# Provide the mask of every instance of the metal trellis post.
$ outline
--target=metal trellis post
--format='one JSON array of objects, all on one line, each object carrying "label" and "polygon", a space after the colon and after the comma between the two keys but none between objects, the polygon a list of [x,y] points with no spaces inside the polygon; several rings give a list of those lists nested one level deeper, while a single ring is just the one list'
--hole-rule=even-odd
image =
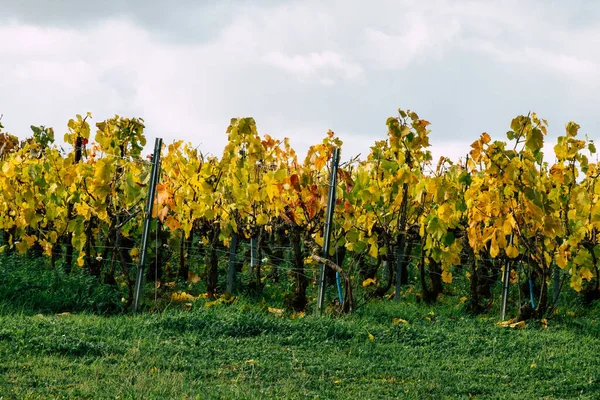
[{"label": "metal trellis post", "polygon": [[[504,320],[506,315],[506,310],[507,306],[509,289],[510,277],[510,271],[511,263],[507,262],[505,266],[503,280],[502,300],[501,305],[501,320]],[[509,242],[512,246],[514,238],[514,233],[511,233]]]},{"label": "metal trellis post", "polygon": [[155,143],[154,151],[152,159],[152,167],[146,205],[146,212],[142,235],[142,241],[136,277],[134,297],[134,312],[138,311],[142,287],[144,266],[146,258],[147,248],[153,209],[154,199],[156,191],[156,186],[160,169],[160,154],[162,146],[162,138],[156,138]]},{"label": "metal trellis post", "polygon": [[[337,174],[339,159],[339,148],[334,148],[332,160],[331,169],[329,192],[326,218],[323,248],[323,258],[329,258],[329,253],[331,228],[334,211],[336,199]],[[325,298],[326,274],[326,265],[322,264],[320,272],[319,291],[317,307],[320,314],[322,311]]]},{"label": "metal trellis post", "polygon": [[236,233],[232,234],[230,247],[229,252],[229,258],[228,275],[227,286],[226,291],[231,294],[233,291],[235,276],[237,245],[238,247],[238,237]]}]

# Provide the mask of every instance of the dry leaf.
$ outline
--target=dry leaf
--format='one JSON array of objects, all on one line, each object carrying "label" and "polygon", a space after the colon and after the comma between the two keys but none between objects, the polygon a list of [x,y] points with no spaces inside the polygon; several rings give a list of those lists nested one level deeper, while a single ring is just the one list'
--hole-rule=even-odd
[{"label": "dry leaf", "polygon": [[368,278],[362,282],[362,286],[365,287],[369,286],[374,285],[376,284],[376,280],[372,278]]},{"label": "dry leaf", "polygon": [[509,325],[510,328],[525,328],[526,326],[525,321],[522,321]]},{"label": "dry leaf", "polygon": [[68,312],[65,312],[57,314],[57,316],[61,317],[64,316],[71,316],[72,314]]},{"label": "dry leaf", "polygon": [[283,315],[284,310],[282,309],[272,308],[274,307],[268,307],[268,311],[273,314],[280,317]]},{"label": "dry leaf", "polygon": [[199,282],[200,281],[200,277],[196,274],[190,271],[189,273],[188,271],[188,282],[195,283]]}]

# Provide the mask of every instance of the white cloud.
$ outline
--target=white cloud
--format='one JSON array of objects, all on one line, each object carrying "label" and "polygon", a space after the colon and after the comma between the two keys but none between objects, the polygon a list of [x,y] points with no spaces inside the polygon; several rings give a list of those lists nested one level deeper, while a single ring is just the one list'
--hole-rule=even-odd
[{"label": "white cloud", "polygon": [[460,25],[456,20],[442,21],[427,18],[419,13],[412,13],[403,17],[398,24],[401,28],[396,28],[390,32],[385,32],[377,28],[368,27],[364,30],[365,42],[363,51],[368,58],[374,62],[375,66],[390,69],[404,69],[414,62],[421,62],[419,58],[432,56],[441,58],[445,46],[449,46],[459,33]]},{"label": "white cloud", "polygon": [[334,83],[336,75],[341,75],[340,78],[347,80],[357,80],[362,76],[363,70],[361,66],[353,62],[346,59],[341,54],[331,51],[323,51],[319,52],[315,52],[304,55],[297,54],[292,56],[279,52],[270,52],[265,55],[265,62],[276,67],[280,68],[289,73],[299,76],[303,78],[316,77],[324,84],[330,85]]},{"label": "white cloud", "polygon": [[[600,86],[600,52],[600,25],[596,20],[585,26],[564,23],[572,6],[547,7],[544,2],[456,1],[380,1],[366,7],[362,1],[322,1],[285,1],[269,7],[243,5],[233,9],[208,36],[188,37],[195,27],[185,26],[186,40],[177,41],[178,26],[173,25],[167,41],[147,23],[115,15],[76,27],[68,25],[42,26],[15,21],[0,25],[0,93],[0,109],[5,127],[24,138],[30,124],[54,125],[58,133],[66,131],[66,121],[77,113],[93,112],[96,121],[118,114],[145,118],[149,140],[161,135],[167,143],[179,138],[200,144],[203,151],[219,155],[226,140],[225,130],[231,117],[255,116],[261,132],[277,137],[290,136],[300,155],[331,128],[344,139],[344,155],[367,154],[372,141],[385,138],[385,118],[399,106],[414,109],[431,122],[436,140],[432,140],[435,162],[439,153],[455,158],[464,156],[484,125],[488,131],[504,132],[515,112],[526,113],[532,108],[551,121],[551,131],[561,132],[563,124],[576,117],[584,127],[600,128],[600,121],[590,104]],[[491,121],[491,111],[499,117]]]},{"label": "white cloud", "polygon": [[524,54],[531,63],[537,62],[544,66],[562,74],[570,79],[586,83],[594,82],[600,84],[600,63],[592,61],[589,59],[562,53],[553,53],[537,48],[524,48]]}]

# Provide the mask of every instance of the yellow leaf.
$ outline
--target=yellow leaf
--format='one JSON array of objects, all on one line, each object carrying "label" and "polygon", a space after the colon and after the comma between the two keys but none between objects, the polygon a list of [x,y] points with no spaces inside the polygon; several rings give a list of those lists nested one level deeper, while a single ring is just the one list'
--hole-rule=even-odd
[{"label": "yellow leaf", "polygon": [[279,309],[271,307],[268,307],[268,311],[273,314],[280,317],[282,316],[284,311],[283,309]]},{"label": "yellow leaf", "polygon": [[510,328],[525,328],[526,326],[525,321],[521,321],[509,325]]},{"label": "yellow leaf", "polygon": [[512,231],[511,219],[508,218],[504,221],[502,229],[504,235],[508,235],[513,232]]},{"label": "yellow leaf", "polygon": [[378,249],[377,245],[373,244],[373,246],[372,244],[369,251],[369,255],[374,258],[377,258],[378,253]]},{"label": "yellow leaf", "polygon": [[261,225],[265,225],[268,223],[269,219],[267,215],[265,214],[259,214],[256,220],[257,224]]},{"label": "yellow leaf", "polygon": [[513,245],[511,244],[505,249],[506,253],[509,258],[514,258],[518,257],[519,253],[518,249]]},{"label": "yellow leaf", "polygon": [[374,285],[376,284],[376,280],[372,278],[368,278],[362,282],[362,286],[365,287],[369,286]]},{"label": "yellow leaf", "polygon": [[545,318],[541,320],[541,325],[542,323],[543,328],[547,329],[548,327],[548,322],[546,318]]},{"label": "yellow leaf", "polygon": [[442,279],[444,283],[452,284],[452,273],[448,271],[443,271],[442,274]]},{"label": "yellow leaf", "polygon": [[584,267],[580,269],[579,273],[582,279],[587,279],[585,280],[589,281],[593,278],[593,274],[591,270],[587,267]]},{"label": "yellow leaf", "polygon": [[29,247],[27,242],[23,240],[15,243],[16,247],[19,254],[24,254],[27,250]]},{"label": "yellow leaf", "polygon": [[267,194],[270,200],[273,200],[274,197],[279,195],[279,187],[275,184],[269,184],[266,188]]},{"label": "yellow leaf", "polygon": [[248,185],[247,190],[247,194],[249,199],[255,201],[260,201],[260,193],[258,189],[258,184],[256,183],[252,183]]},{"label": "yellow leaf", "polygon": [[397,325],[402,324],[407,325],[409,324],[408,321],[405,320],[400,318],[393,318],[392,323],[393,325]]},{"label": "yellow leaf", "polygon": [[570,282],[570,286],[577,292],[581,292],[582,288],[582,279],[580,275],[579,274],[575,274],[571,276]]},{"label": "yellow leaf", "polygon": [[180,292],[182,293],[172,293],[171,297],[172,301],[177,302],[182,302],[195,301],[196,299],[195,297],[185,292]]},{"label": "yellow leaf", "polygon": [[452,216],[453,215],[452,210],[448,204],[449,203],[444,203],[438,208],[437,212],[441,220],[447,223],[449,223]]},{"label": "yellow leaf", "polygon": [[4,173],[5,177],[10,178],[14,176],[14,165],[11,163],[7,161],[8,162],[5,162],[3,166],[2,171]]},{"label": "yellow leaf", "polygon": [[179,221],[171,215],[170,215],[166,218],[165,225],[170,229],[168,230],[174,231],[181,228],[181,225]]},{"label": "yellow leaf", "polygon": [[491,140],[491,138],[489,134],[485,132],[483,133],[482,133],[480,137],[481,137],[481,142],[484,144],[486,144],[490,142]]},{"label": "yellow leaf", "polygon": [[530,368],[536,368],[537,366],[537,365],[534,361],[530,366]]},{"label": "yellow leaf", "polygon": [[569,220],[576,220],[577,218],[577,211],[576,209],[572,209],[568,211],[567,215]]},{"label": "yellow leaf", "polygon": [[568,261],[566,255],[563,253],[565,252],[560,252],[556,254],[555,259],[557,265],[562,269],[566,268],[568,264]]},{"label": "yellow leaf", "polygon": [[496,325],[502,327],[506,327],[512,324],[516,321],[516,318],[515,318],[504,321],[500,321],[496,323]]},{"label": "yellow leaf", "polygon": [[225,304],[231,304],[236,300],[236,296],[233,296],[227,293],[226,293],[221,297],[219,299],[220,301]]},{"label": "yellow leaf", "polygon": [[496,258],[499,252],[499,248],[495,240],[492,240],[492,243],[490,247],[490,255],[492,258]]},{"label": "yellow leaf", "polygon": [[368,337],[371,342],[374,342],[375,337],[369,332],[368,333]]},{"label": "yellow leaf", "polygon": [[463,303],[468,300],[467,297],[464,296],[462,297],[458,300],[462,303]]}]

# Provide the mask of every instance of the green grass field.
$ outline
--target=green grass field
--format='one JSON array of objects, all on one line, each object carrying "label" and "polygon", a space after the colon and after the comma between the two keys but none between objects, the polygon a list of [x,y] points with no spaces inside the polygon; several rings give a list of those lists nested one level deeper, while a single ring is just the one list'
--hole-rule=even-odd
[{"label": "green grass field", "polygon": [[[16,274],[5,263],[0,272],[0,399],[71,398],[181,399],[188,398],[211,399],[311,398],[372,399],[400,398],[413,399],[463,398],[566,399],[600,399],[600,306],[582,307],[571,301],[562,305],[545,329],[540,322],[531,322],[523,329],[502,328],[495,325],[498,319],[496,311],[477,317],[467,315],[458,295],[444,296],[439,304],[432,306],[416,303],[411,293],[399,304],[390,301],[372,302],[360,307],[354,315],[338,318],[310,315],[294,318],[284,312],[282,317],[268,311],[268,303],[240,298],[230,305],[220,304],[207,308],[201,299],[187,312],[172,305],[160,313],[125,315],[108,306],[119,294],[93,284],[88,278],[77,274],[67,277],[52,272]],[[393,324],[396,317],[407,321]],[[70,310],[71,314],[59,315],[63,310]]]},{"label": "green grass field", "polygon": [[[548,329],[532,324],[523,329],[499,328],[490,319],[456,317],[449,306],[432,316],[426,307],[385,303],[373,303],[361,309],[357,315],[340,319],[311,316],[295,319],[283,318],[239,303],[228,306],[224,305],[185,312],[177,311],[137,316],[106,317],[91,315],[3,315],[0,319],[0,393],[3,398],[158,398],[415,398],[600,398],[599,327],[597,321],[566,316],[550,320]],[[404,318],[409,324],[393,325],[392,318]]]}]

